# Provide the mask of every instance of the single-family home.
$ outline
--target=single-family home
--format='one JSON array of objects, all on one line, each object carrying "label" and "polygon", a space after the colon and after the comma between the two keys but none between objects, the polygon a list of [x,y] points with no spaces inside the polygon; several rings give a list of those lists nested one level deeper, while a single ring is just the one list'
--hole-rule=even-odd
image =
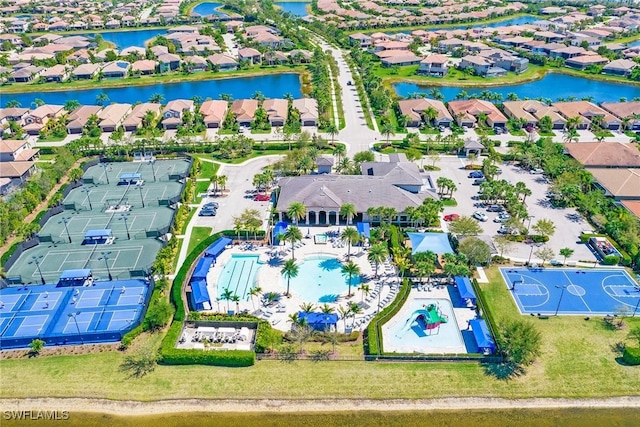
[{"label": "single-family home", "polygon": [[205,126],[208,128],[220,128],[224,120],[228,107],[228,102],[223,100],[209,100],[202,103],[199,110],[203,117]]},{"label": "single-family home", "polygon": [[367,35],[360,33],[354,33],[356,34],[351,34],[349,37],[349,43],[352,45],[358,45],[362,48],[364,49],[368,49],[371,45],[372,44],[371,37]]},{"label": "single-family home", "polygon": [[121,60],[118,60],[107,63],[101,70],[102,75],[106,78],[123,78],[127,77],[131,66],[129,62]]},{"label": "single-family home", "polygon": [[454,120],[442,101],[432,99],[420,98],[415,99],[398,100],[399,107],[402,115],[406,116],[406,127],[419,127],[424,123],[429,122],[430,125],[449,127]]},{"label": "single-family home", "polygon": [[12,121],[22,123],[27,116],[29,112],[29,108],[13,107],[7,108],[0,108],[0,125]]},{"label": "single-family home", "polygon": [[143,59],[134,62],[131,67],[133,75],[149,75],[154,74],[158,65],[157,61],[151,60]]},{"label": "single-family home", "polygon": [[28,140],[0,140],[0,161],[4,165],[5,162],[35,161],[40,150],[37,148],[32,148],[31,142]]},{"label": "single-family home", "polygon": [[524,126],[532,126],[537,127],[540,120],[547,115],[551,120],[553,130],[558,130],[564,129],[567,120],[561,116],[554,108],[536,100],[521,100],[517,101],[503,101],[503,109],[507,117],[510,118],[524,121]]},{"label": "single-family home", "polygon": [[66,113],[62,105],[58,105],[44,104],[31,111],[24,120],[23,130],[30,135],[38,135],[39,133],[44,127],[49,120],[57,118]]},{"label": "single-family home", "polygon": [[185,66],[189,72],[196,72],[205,71],[209,69],[209,65],[208,61],[204,58],[198,55],[192,55],[194,56],[189,56],[185,58],[184,62]]},{"label": "single-family home", "polygon": [[161,105],[157,103],[142,103],[136,105],[127,116],[122,123],[124,130],[128,132],[134,132],[143,126],[143,120],[148,113],[149,112],[153,113],[154,119],[160,114]]},{"label": "single-family home", "polygon": [[99,126],[103,132],[113,132],[121,125],[131,110],[131,105],[122,103],[114,103],[103,108],[98,114],[98,118],[100,119]]},{"label": "single-family home", "polygon": [[293,108],[297,109],[300,114],[300,118],[302,126],[317,126],[318,118],[319,117],[318,112],[317,101],[313,98],[302,98],[298,99],[293,99]]},{"label": "single-family home", "polygon": [[602,68],[602,72],[605,74],[624,76],[626,77],[630,76],[633,69],[639,66],[637,62],[627,59],[617,59],[609,63]]},{"label": "single-family home", "polygon": [[40,76],[45,70],[43,67],[39,67],[31,65],[19,69],[15,69],[9,76],[9,81],[12,81],[16,83],[27,83],[32,81]]},{"label": "single-family home", "polygon": [[58,65],[53,66],[42,72],[41,77],[47,82],[62,82],[69,77],[69,72],[66,66],[61,64],[56,64]]},{"label": "single-family home", "polygon": [[158,66],[161,73],[175,70],[180,67],[180,57],[177,55],[169,53],[165,53],[157,56]]},{"label": "single-family home", "polygon": [[493,60],[477,55],[467,55],[462,57],[458,66],[459,69],[464,70],[471,68],[473,69],[475,75],[486,77],[497,77],[506,75],[507,70],[503,68],[495,66]]},{"label": "single-family home", "polygon": [[236,70],[238,67],[238,63],[232,56],[225,54],[218,53],[216,54],[210,55],[207,59],[211,64],[214,69],[221,71]]},{"label": "single-family home", "polygon": [[178,99],[168,102],[162,112],[163,119],[162,121],[162,125],[165,130],[172,129],[176,129],[182,122],[183,115],[185,111],[194,111],[194,100]]},{"label": "single-family home", "polygon": [[598,66],[607,64],[610,61],[606,58],[596,54],[592,54],[588,55],[583,55],[570,58],[565,61],[565,65],[568,67],[580,70],[583,70],[590,66]]},{"label": "single-family home", "polygon": [[288,112],[288,101],[284,99],[268,99],[263,102],[263,108],[266,112],[271,126],[276,127],[280,127],[284,126],[287,118]]},{"label": "single-family home", "polygon": [[447,75],[448,71],[448,57],[440,54],[433,54],[421,60],[420,65],[417,71],[418,74],[422,74],[434,77],[443,77]]},{"label": "single-family home", "polygon": [[587,101],[575,101],[571,102],[556,102],[551,105],[566,119],[576,117],[580,118],[580,124],[578,125],[578,129],[589,129],[595,117],[600,117],[601,124],[603,128],[611,130],[616,130],[620,129],[622,125],[622,121],[616,117],[594,104]]},{"label": "single-family home", "polygon": [[498,127],[505,128],[507,123],[507,119],[493,103],[484,100],[476,99],[471,99],[467,100],[457,100],[449,102],[449,110],[459,126],[468,127],[473,127],[483,116],[486,120],[486,125],[490,127]]},{"label": "single-family home", "polygon": [[255,113],[258,107],[258,101],[253,99],[234,100],[231,107],[231,111],[234,115],[239,125],[245,127],[249,127],[253,121],[255,116]]},{"label": "single-family home", "polygon": [[98,115],[102,107],[98,106],[88,105],[83,105],[70,112],[67,118],[67,123],[66,127],[69,134],[80,134],[92,115]]},{"label": "single-family home", "polygon": [[620,120],[625,129],[636,131],[640,131],[640,101],[634,101],[632,102],[606,102],[601,104],[601,108],[612,114]]},{"label": "single-family home", "polygon": [[82,64],[77,67],[72,71],[72,75],[74,79],[91,79],[98,74],[101,65],[97,64],[88,63],[86,64]]},{"label": "single-family home", "polygon": [[257,50],[253,48],[247,47],[242,48],[238,49],[238,61],[248,61],[253,64],[257,64],[261,62],[261,58],[262,54]]},{"label": "single-family home", "polygon": [[384,67],[399,66],[404,66],[420,64],[422,58],[416,55],[412,52],[407,50],[389,50],[376,53],[380,57],[381,63]]}]

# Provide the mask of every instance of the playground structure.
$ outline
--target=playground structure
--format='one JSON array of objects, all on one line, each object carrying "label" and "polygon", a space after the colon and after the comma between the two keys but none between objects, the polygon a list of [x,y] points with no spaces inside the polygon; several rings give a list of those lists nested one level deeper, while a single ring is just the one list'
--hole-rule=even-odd
[{"label": "playground structure", "polygon": [[438,333],[440,325],[448,322],[448,317],[444,314],[441,311],[437,304],[429,304],[420,309],[415,310],[408,319],[405,324],[396,335],[396,337],[400,338],[413,327],[414,323],[417,323],[418,327],[423,330],[429,335]]}]

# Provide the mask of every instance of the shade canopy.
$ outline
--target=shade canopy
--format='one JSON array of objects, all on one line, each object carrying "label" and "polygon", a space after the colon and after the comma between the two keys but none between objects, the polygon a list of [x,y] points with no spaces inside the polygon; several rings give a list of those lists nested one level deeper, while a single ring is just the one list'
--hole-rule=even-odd
[{"label": "shade canopy", "polygon": [[460,293],[462,299],[471,299],[475,304],[476,296],[469,278],[460,276],[456,276],[454,279]]},{"label": "shade canopy", "polygon": [[487,327],[485,320],[479,319],[474,319],[469,322],[472,329],[473,334],[478,346],[480,352],[490,351],[492,354],[495,350],[495,343],[493,338]]},{"label": "shade canopy", "polygon": [[322,313],[318,313],[314,312],[310,313],[302,312],[297,313],[300,320],[305,319],[307,324],[312,328],[318,330],[323,330],[327,329],[332,326],[336,325],[338,321],[338,315],[333,313],[328,314]]},{"label": "shade canopy", "polygon": [[358,222],[356,225],[358,233],[362,236],[366,238],[370,238],[370,224],[368,223],[362,222]]},{"label": "shade canopy", "polygon": [[453,254],[454,252],[450,244],[447,233],[441,233],[432,232],[422,233],[411,233],[407,233],[411,242],[412,250],[412,254],[431,251],[432,252],[439,255],[448,253]]},{"label": "shade canopy", "polygon": [[123,181],[139,180],[141,178],[141,174],[139,173],[123,173],[119,175],[119,179]]},{"label": "shade canopy", "polygon": [[105,239],[110,236],[111,236],[113,230],[109,229],[94,229],[92,230],[88,230],[85,234],[84,238],[87,239]]},{"label": "shade canopy", "polygon": [[192,276],[192,280],[205,279],[210,268],[215,258],[205,256],[205,257],[200,258],[195,268]]},{"label": "shade canopy", "polygon": [[210,305],[210,299],[208,291],[207,286],[206,280],[202,279],[198,280],[193,280],[191,283],[191,297],[193,306],[197,310],[201,310],[205,308],[205,303]]},{"label": "shade canopy", "polygon": [[279,235],[284,234],[289,224],[284,221],[282,221],[275,224],[273,235],[273,244],[275,245],[279,244],[279,241],[277,237]]},{"label": "shade canopy", "polygon": [[92,273],[90,269],[72,269],[68,270],[63,270],[59,278],[61,280],[84,280],[90,277]]},{"label": "shade canopy", "polygon": [[225,250],[226,246],[232,243],[231,239],[226,237],[222,237],[217,240],[205,250],[205,257],[211,257],[216,258],[221,253]]}]

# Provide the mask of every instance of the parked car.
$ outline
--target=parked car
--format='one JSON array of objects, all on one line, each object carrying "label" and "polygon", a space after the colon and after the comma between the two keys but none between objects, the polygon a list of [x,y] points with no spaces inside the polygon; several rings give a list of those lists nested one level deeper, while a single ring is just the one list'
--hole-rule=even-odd
[{"label": "parked car", "polygon": [[444,216],[444,220],[448,222],[453,221],[459,219],[460,216],[458,214],[452,213],[454,214],[449,214]]},{"label": "parked car", "polygon": [[244,127],[240,126],[238,130],[239,133],[245,133],[246,129]]},{"label": "parked car", "polygon": [[444,127],[446,126],[442,126],[442,125],[438,127],[438,129],[440,132],[444,132],[446,128]]},{"label": "parked car", "polygon": [[214,209],[214,210],[218,208],[219,206],[220,205],[216,202],[208,202],[203,205],[203,209]]},{"label": "parked car", "polygon": [[483,212],[479,211],[475,211],[473,214],[473,218],[474,218],[477,220],[482,222],[486,222],[488,219],[487,215]]},{"label": "parked car", "polygon": [[473,181],[472,185],[479,185],[487,181],[486,180],[485,178],[478,178]]},{"label": "parked car", "polygon": [[216,216],[217,212],[217,210],[213,209],[202,209],[199,213],[198,215],[201,216]]},{"label": "parked car", "polygon": [[540,168],[530,169],[530,174],[544,174],[544,170]]},{"label": "parked car", "polygon": [[499,233],[497,234],[519,234],[518,230],[514,229],[511,228],[503,224],[504,225],[501,225],[497,232]]},{"label": "parked car", "polygon": [[484,175],[482,171],[473,171],[468,174],[468,178],[484,178]]},{"label": "parked car", "polygon": [[495,205],[490,205],[487,209],[488,212],[500,212],[504,211],[504,207],[500,205],[497,205],[493,204]]},{"label": "parked car", "polygon": [[271,197],[269,195],[265,194],[258,194],[253,197],[254,202],[255,201],[270,201],[271,199]]},{"label": "parked car", "polygon": [[493,221],[498,223],[502,223],[508,221],[511,217],[511,215],[507,213],[500,213]]}]

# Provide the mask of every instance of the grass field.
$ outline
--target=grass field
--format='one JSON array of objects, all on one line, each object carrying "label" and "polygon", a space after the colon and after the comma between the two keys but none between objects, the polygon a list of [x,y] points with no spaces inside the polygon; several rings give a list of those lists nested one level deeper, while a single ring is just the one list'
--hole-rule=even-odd
[{"label": "grass field", "polygon": [[187,253],[191,253],[191,252],[198,244],[211,235],[213,229],[210,227],[193,227],[191,234],[187,251]]},{"label": "grass field", "polygon": [[[141,379],[129,379],[117,369],[125,355],[118,352],[0,361],[3,383],[0,398],[49,396],[54,397],[97,397],[121,400],[125,399],[144,400],[187,398],[336,398],[431,398],[451,396],[473,396],[519,398],[535,397],[607,397],[626,395],[637,395],[640,382],[640,370],[619,364],[610,346],[625,339],[628,330],[614,331],[606,329],[601,320],[596,318],[586,321],[581,317],[566,316],[543,320],[531,319],[543,335],[543,356],[528,371],[526,375],[510,381],[498,380],[485,372],[485,366],[473,363],[383,363],[354,361],[326,362],[297,361],[290,364],[277,361],[261,361],[251,368],[235,369],[200,366],[158,366],[154,372]],[[481,285],[498,320],[520,316],[496,268],[486,270],[491,283]],[[361,351],[359,346],[347,342],[338,352],[345,355]],[[640,325],[640,319],[627,319],[628,325]]]}]

